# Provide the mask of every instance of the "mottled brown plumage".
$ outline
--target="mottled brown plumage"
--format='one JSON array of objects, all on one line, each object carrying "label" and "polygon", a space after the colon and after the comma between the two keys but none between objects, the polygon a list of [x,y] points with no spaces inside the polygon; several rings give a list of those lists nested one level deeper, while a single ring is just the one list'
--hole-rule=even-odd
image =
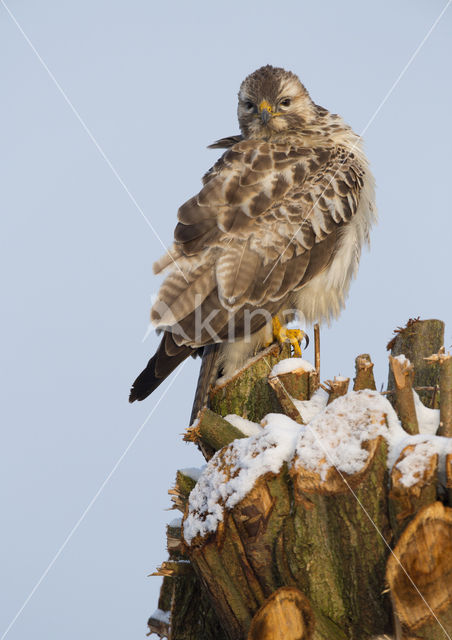
[{"label": "mottled brown plumage", "polygon": [[[309,322],[327,320],[339,312],[358,264],[362,245],[376,216],[372,177],[358,137],[341,118],[314,104],[303,85],[293,73],[266,65],[246,78],[239,90],[238,115],[242,135],[223,138],[210,146],[227,150],[204,177],[202,190],[180,207],[173,249],[155,265],[155,272],[169,271],[150,315],[154,325],[166,332],[163,345],[132,388],[130,400],[145,398],[186,354],[216,342],[223,343],[216,353],[224,373],[229,374],[263,343],[268,326],[264,317],[257,314],[249,324],[247,317],[260,308],[274,315],[288,308],[297,309]],[[196,332],[196,314],[203,319],[214,313],[209,329]],[[251,339],[244,340],[250,327]],[[235,324],[231,333],[231,316]]]}]

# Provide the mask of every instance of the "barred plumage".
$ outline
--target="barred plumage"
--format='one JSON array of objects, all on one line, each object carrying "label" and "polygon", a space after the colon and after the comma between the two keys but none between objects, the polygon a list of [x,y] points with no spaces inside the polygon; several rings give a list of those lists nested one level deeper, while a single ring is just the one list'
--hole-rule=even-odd
[{"label": "barred plumage", "polygon": [[[151,314],[154,325],[165,332],[161,347],[132,388],[130,400],[143,399],[190,353],[219,342],[221,346],[216,351],[217,365],[225,376],[230,374],[264,342],[269,320],[254,313],[261,309],[274,316],[289,308],[298,310],[308,322],[328,320],[338,314],[344,303],[351,279],[356,272],[363,243],[368,240],[369,230],[376,217],[373,180],[359,138],[341,118],[314,104],[295,74],[266,65],[247,77],[240,87],[238,117],[242,134],[221,139],[210,146],[227,150],[204,177],[202,190],[180,207],[171,257],[165,256],[155,264],[155,272],[168,271]],[[196,327],[196,316],[206,318],[213,315],[208,329]]]}]

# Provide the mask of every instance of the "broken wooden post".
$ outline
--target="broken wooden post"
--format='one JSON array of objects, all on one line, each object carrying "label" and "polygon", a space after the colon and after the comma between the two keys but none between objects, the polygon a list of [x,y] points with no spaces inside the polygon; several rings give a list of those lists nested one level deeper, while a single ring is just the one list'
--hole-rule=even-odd
[{"label": "broken wooden post", "polygon": [[390,354],[389,359],[394,379],[396,400],[395,402],[397,412],[403,427],[408,433],[413,434],[419,433],[419,430],[412,387],[414,378],[414,366],[405,356],[401,355],[394,357]]},{"label": "broken wooden post", "polygon": [[373,364],[369,354],[361,354],[356,357],[355,364],[355,374],[353,390],[356,391],[366,389],[376,390],[375,380],[373,373]]},{"label": "broken wooden post", "polygon": [[335,376],[333,380],[328,380],[322,386],[328,393],[328,405],[332,402],[337,398],[346,394],[347,393],[350,380],[349,378],[341,376]]},{"label": "broken wooden post", "polygon": [[[426,406],[431,407],[434,393],[433,388],[438,384],[439,376],[439,365],[431,366],[423,360],[433,353],[437,353],[444,343],[444,322],[434,319],[428,320],[410,319],[405,327],[396,329],[394,338],[388,343],[387,347],[393,357],[400,355],[405,355],[413,365],[415,373],[413,383],[413,387],[432,387],[432,390],[425,389],[419,392],[420,399]],[[394,389],[394,377],[390,368],[388,379],[388,390]]]},{"label": "broken wooden post", "polygon": [[440,402],[440,423],[438,431],[438,435],[452,437],[452,356],[448,353],[446,354],[443,346],[437,353],[425,358],[426,362],[432,365],[439,365],[439,380]]}]

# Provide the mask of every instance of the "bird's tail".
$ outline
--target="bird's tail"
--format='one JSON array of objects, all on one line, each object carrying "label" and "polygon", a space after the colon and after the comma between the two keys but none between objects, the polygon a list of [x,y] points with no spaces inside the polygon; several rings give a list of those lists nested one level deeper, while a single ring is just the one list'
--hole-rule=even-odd
[{"label": "bird's tail", "polygon": [[194,353],[193,348],[186,346],[179,346],[175,344],[171,333],[165,332],[157,351],[148,363],[146,367],[135,380],[132,386],[129,397],[129,402],[133,402],[137,400],[141,401],[151,394],[163,381],[181,362]]},{"label": "bird's tail", "polygon": [[219,356],[220,344],[215,344],[204,347],[201,366],[191,415],[190,424],[193,424],[197,416],[200,409],[206,404],[210,387],[214,382],[218,374],[219,364]]}]

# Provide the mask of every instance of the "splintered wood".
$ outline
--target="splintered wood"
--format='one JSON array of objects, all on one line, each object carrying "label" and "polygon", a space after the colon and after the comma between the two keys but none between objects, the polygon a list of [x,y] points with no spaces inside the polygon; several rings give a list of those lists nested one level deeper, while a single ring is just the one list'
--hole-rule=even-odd
[{"label": "splintered wood", "polygon": [[415,403],[413,393],[414,366],[408,359],[403,356],[394,357],[390,355],[389,360],[393,374],[395,383],[397,412],[401,421],[403,427],[408,433],[413,434],[419,433],[418,422],[415,407]]}]

